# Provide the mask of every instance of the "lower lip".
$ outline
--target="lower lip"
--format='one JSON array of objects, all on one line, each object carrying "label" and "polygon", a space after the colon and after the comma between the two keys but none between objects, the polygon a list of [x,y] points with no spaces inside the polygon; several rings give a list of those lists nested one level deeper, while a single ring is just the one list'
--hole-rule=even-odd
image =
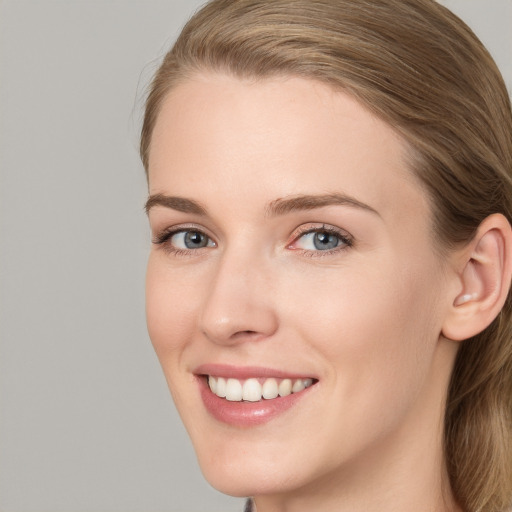
[{"label": "lower lip", "polygon": [[264,399],[257,402],[229,401],[212,393],[204,377],[199,377],[200,389],[203,402],[208,412],[218,421],[237,427],[250,427],[260,425],[269,421],[288,410],[294,405],[315,386],[312,386],[298,393],[293,393],[287,396],[268,400]]}]

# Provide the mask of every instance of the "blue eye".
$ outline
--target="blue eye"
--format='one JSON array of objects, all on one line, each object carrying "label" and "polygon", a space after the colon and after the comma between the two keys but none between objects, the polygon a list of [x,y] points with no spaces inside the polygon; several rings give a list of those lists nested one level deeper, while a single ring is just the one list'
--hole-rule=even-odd
[{"label": "blue eye", "polygon": [[173,233],[168,239],[169,242],[175,249],[188,250],[198,249],[206,247],[214,247],[215,245],[213,241],[206,235],[200,231],[192,230],[184,230]]},{"label": "blue eye", "polygon": [[333,228],[324,228],[311,229],[298,236],[290,248],[295,249],[300,249],[306,251],[327,251],[344,248],[352,245],[351,239]]},{"label": "blue eye", "polygon": [[156,236],[153,241],[154,244],[163,246],[169,253],[182,254],[189,253],[196,250],[205,248],[216,247],[216,244],[210,237],[200,230],[192,228],[169,228],[171,229],[165,230]]}]

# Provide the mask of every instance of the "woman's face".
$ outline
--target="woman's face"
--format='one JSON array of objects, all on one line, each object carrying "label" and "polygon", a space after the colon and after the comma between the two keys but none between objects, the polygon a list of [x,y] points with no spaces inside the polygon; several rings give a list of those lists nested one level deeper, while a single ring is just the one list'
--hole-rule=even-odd
[{"label": "woman's face", "polygon": [[[212,485],[229,494],[246,495],[285,493],[329,481],[367,477],[381,465],[408,459],[412,450],[416,461],[429,459],[441,431],[444,395],[456,347],[439,336],[449,301],[443,263],[431,233],[431,215],[426,196],[406,166],[404,143],[389,126],[372,115],[351,97],[312,80],[285,78],[245,81],[221,75],[204,74],[175,87],[165,100],[154,130],[149,163],[150,198],[147,204],[153,241],[147,272],[147,319],[151,338],[177,407],[194,444],[203,472]],[[208,375],[211,379],[216,395],[208,387]]]}]

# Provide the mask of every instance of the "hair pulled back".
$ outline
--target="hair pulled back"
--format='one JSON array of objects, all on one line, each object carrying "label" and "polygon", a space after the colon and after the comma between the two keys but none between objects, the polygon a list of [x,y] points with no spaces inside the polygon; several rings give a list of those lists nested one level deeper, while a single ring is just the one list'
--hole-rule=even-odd
[{"label": "hair pulled back", "polygon": [[[317,80],[349,93],[390,125],[408,142],[411,169],[430,197],[434,221],[434,242],[441,252],[471,241],[480,223],[490,214],[502,212],[512,224],[512,117],[510,101],[504,82],[492,58],[471,30],[451,12],[432,0],[213,0],[197,12],[185,26],[174,46],[165,57],[152,82],[147,100],[141,138],[140,152],[145,169],[149,169],[152,132],[163,101],[172,86],[199,72],[222,72],[246,79],[258,79],[278,75],[303,77]],[[512,505],[512,296],[510,291],[505,306],[493,323],[482,333],[462,343],[456,361],[449,390],[445,420],[445,452],[453,493],[467,512],[502,512]]]}]

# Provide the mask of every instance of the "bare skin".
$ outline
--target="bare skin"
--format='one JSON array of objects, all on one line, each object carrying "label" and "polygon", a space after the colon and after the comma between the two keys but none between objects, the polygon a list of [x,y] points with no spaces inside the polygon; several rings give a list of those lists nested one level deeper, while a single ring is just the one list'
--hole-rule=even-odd
[{"label": "bare skin", "polygon": [[[450,492],[442,449],[444,408],[447,387],[458,344],[442,336],[443,326],[461,286],[452,262],[440,257],[432,238],[430,204],[404,161],[405,145],[395,132],[349,96],[313,81],[295,78],[246,82],[227,76],[203,74],[174,88],[164,103],[153,134],[149,165],[150,202],[149,217],[154,241],[147,272],[147,312],[149,332],[178,409],[190,435],[206,478],[220,491],[237,496],[254,496],[258,512],[348,512],[448,512],[459,510]],[[204,364],[264,367],[314,378],[316,383],[294,406],[265,423],[243,428],[217,420],[206,410],[200,395],[195,369]]]}]

